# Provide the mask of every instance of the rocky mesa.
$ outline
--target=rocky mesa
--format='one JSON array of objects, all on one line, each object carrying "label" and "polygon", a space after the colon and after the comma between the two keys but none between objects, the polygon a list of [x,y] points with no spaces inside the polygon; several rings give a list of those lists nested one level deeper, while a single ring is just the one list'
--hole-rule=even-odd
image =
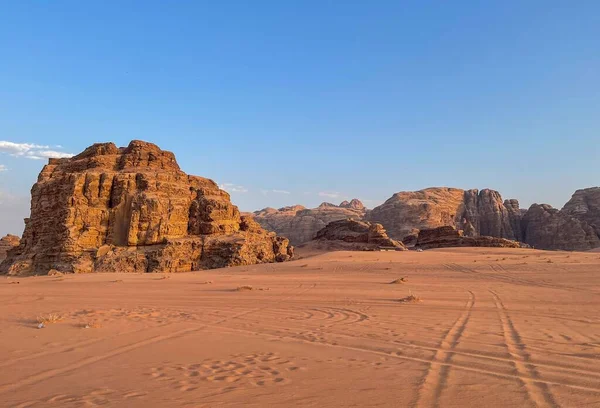
[{"label": "rocky mesa", "polygon": [[444,226],[451,226],[464,231],[465,236],[476,236],[480,235],[498,237],[513,240],[519,240],[521,236],[519,225],[522,216],[517,200],[502,201],[502,197],[497,191],[486,189],[480,191],[475,189],[470,190],[442,187],[436,187],[412,192],[400,192],[395,194],[383,204],[373,209],[364,219],[380,223],[386,228],[390,236],[395,239],[402,239],[423,229],[429,229]]},{"label": "rocky mesa", "polygon": [[475,237],[486,236],[523,242],[539,249],[588,250],[600,246],[600,188],[596,187],[577,191],[561,211],[544,204],[534,204],[527,210],[519,208],[519,201],[513,199],[503,200],[498,192],[490,189],[478,190],[465,190],[453,188],[442,187],[410,192],[400,192],[395,194],[383,204],[368,212],[364,220],[381,223],[385,227],[392,238],[401,240],[408,245],[415,245],[419,231],[448,226],[463,231],[464,237]]},{"label": "rocky mesa", "polygon": [[30,274],[44,274],[53,269],[64,272],[88,272],[109,271],[132,272],[167,272],[190,271],[229,266],[288,260],[294,252],[288,240],[262,228],[249,217],[241,216],[237,207],[231,203],[229,194],[222,190],[210,179],[188,175],[180,170],[174,155],[153,144],[141,141],[132,141],[126,148],[119,148],[112,143],[95,144],[73,158],[53,159],[44,167],[31,191],[31,215],[25,222],[25,230],[19,246],[9,251],[8,256],[0,266],[0,273],[13,275]]},{"label": "rocky mesa", "polygon": [[397,250],[407,250],[402,243],[389,238],[385,230],[381,224],[372,223],[364,221],[349,219],[330,222],[326,227],[317,232],[316,236],[312,242],[308,244],[317,248],[322,247],[328,249],[359,250],[375,250],[379,248],[394,248]]},{"label": "rocky mesa", "polygon": [[350,201],[345,201],[338,205],[324,202],[316,208],[312,209],[308,209],[299,205],[276,209],[272,208],[267,208],[253,213],[253,217],[263,228],[288,238],[293,245],[298,245],[314,239],[318,231],[327,226],[330,222],[349,219],[361,220],[367,211],[365,207],[357,198]]},{"label": "rocky mesa", "polygon": [[488,236],[468,237],[463,236],[461,231],[457,230],[451,226],[444,226],[436,228],[421,230],[418,234],[415,247],[422,249],[428,249],[454,247],[490,247],[513,248],[519,248],[523,246],[521,243],[507,239]]}]

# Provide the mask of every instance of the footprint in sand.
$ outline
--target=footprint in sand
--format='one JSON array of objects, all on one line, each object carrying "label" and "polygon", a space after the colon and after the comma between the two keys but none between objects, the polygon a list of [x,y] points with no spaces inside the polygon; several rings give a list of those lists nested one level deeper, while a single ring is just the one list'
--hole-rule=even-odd
[{"label": "footprint in sand", "polygon": [[285,359],[273,352],[266,353],[244,354],[236,354],[225,360],[218,360],[208,359],[199,363],[184,365],[153,367],[148,374],[152,378],[169,383],[171,387],[180,391],[194,391],[202,381],[216,383],[229,384],[228,389],[234,389],[245,384],[260,387],[276,385],[283,385],[289,383],[290,379],[286,377],[285,373],[293,373],[304,369],[289,359]]}]

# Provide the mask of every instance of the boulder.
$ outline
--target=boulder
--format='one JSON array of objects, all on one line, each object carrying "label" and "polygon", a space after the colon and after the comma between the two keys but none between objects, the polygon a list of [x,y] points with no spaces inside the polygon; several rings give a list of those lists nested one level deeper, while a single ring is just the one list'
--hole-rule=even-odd
[{"label": "boulder", "polygon": [[288,240],[266,231],[246,217],[242,217],[237,207],[231,203],[229,194],[221,189],[210,179],[188,175],[180,170],[174,155],[153,144],[141,141],[132,141],[126,148],[118,148],[112,143],[95,144],[72,158],[51,159],[41,172],[31,192],[31,215],[26,221],[25,230],[19,245],[0,266],[0,274],[45,274],[52,269],[62,272],[91,272],[108,271],[131,272],[168,272],[189,271],[227,266],[287,260],[293,253]]}]

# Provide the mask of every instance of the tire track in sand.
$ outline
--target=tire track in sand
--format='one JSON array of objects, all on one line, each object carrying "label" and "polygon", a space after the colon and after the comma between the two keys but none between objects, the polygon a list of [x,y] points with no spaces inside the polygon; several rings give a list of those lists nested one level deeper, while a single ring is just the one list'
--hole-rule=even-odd
[{"label": "tire track in sand", "polygon": [[[56,376],[71,372],[97,362],[105,360],[148,345],[157,343],[174,338],[179,338],[200,331],[209,327],[218,327],[229,320],[233,320],[273,306],[269,303],[268,305],[244,311],[231,316],[228,316],[216,322],[209,324],[204,324],[198,327],[188,328],[176,331],[166,335],[159,335],[146,339],[128,344],[99,355],[86,358],[63,367],[44,371],[24,378],[14,382],[0,385],[0,394],[15,390],[24,386],[31,385],[48,379]],[[283,298],[276,302],[276,304],[298,295],[302,294],[316,287],[316,282],[311,287],[292,294]],[[301,284],[298,289],[302,288]]]},{"label": "tire track in sand", "polygon": [[457,346],[462,335],[465,330],[471,314],[472,309],[475,303],[475,297],[472,291],[469,291],[469,298],[465,305],[464,309],[460,316],[442,339],[434,356],[428,367],[417,396],[417,400],[414,406],[419,407],[438,407],[441,394],[445,386],[451,366],[448,364],[452,361],[453,351]]},{"label": "tire track in sand", "polygon": [[496,292],[489,290],[493,297],[497,312],[500,319],[505,343],[509,353],[512,358],[512,363],[521,379],[520,380],[526,390],[528,395],[534,406],[539,407],[559,407],[552,395],[547,382],[539,381],[539,374],[535,365],[530,362],[530,356],[526,351],[522,343],[521,338],[512,321],[502,301]]}]

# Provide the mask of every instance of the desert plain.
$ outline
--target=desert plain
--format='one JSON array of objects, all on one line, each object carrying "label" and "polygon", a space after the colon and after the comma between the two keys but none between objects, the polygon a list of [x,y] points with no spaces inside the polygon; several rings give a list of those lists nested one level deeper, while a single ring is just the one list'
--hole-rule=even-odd
[{"label": "desert plain", "polygon": [[494,248],[454,248],[423,251],[386,252],[346,251],[317,253],[299,250],[295,261],[172,274],[133,274],[113,273],[1,278],[0,289],[0,405],[14,407],[90,407],[99,406],[238,407],[298,406],[391,407],[600,407],[600,253]]}]

